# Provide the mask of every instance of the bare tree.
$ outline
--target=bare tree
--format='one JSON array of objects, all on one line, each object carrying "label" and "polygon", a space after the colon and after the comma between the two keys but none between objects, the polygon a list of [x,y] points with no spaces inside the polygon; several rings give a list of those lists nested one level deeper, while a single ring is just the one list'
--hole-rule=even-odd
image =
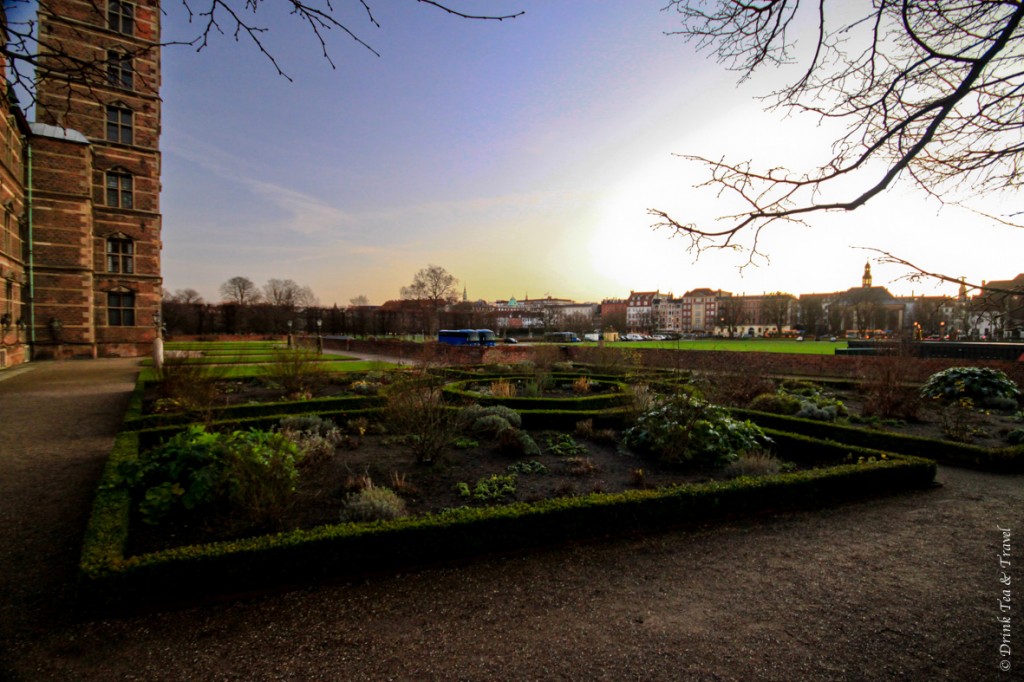
[{"label": "bare tree", "polygon": [[349,299],[350,305],[357,307],[369,305],[369,298],[365,295],[361,294],[356,296]]},{"label": "bare tree", "polygon": [[184,304],[201,304],[204,302],[202,297],[195,289],[189,288],[176,290],[170,298],[173,302]]},{"label": "bare tree", "polygon": [[793,304],[795,299],[791,294],[776,292],[765,296],[762,305],[761,310],[764,322],[768,323],[774,326],[777,334],[781,334],[784,326],[791,325]]},{"label": "bare tree", "polygon": [[267,281],[262,290],[262,300],[271,305],[289,309],[297,307],[312,307],[318,305],[318,300],[310,287],[300,285],[293,280],[272,278]]},{"label": "bare tree", "polygon": [[734,337],[737,328],[748,322],[746,307],[742,298],[731,296],[721,296],[718,300],[719,323],[721,327],[727,330],[729,338]]},{"label": "bare tree", "polygon": [[[829,155],[817,168],[801,172],[775,166],[760,170],[750,161],[734,162],[687,156],[710,169],[707,185],[739,201],[743,208],[721,229],[698,225],[684,217],[649,208],[659,226],[690,237],[690,249],[739,248],[741,239],[750,239],[749,263],[758,255],[758,239],[764,229],[779,221],[797,221],[818,211],[853,211],[903,179],[932,196],[946,201],[947,192],[962,191],[964,200],[1020,188],[1024,174],[1024,66],[1024,2],[1013,0],[881,0],[857,4],[828,0],[801,4],[799,0],[701,1],[671,0],[667,6],[682,15],[682,29],[678,32],[748,78],[761,67],[799,62],[800,78],[769,96],[772,108],[802,112],[845,123],[847,131],[836,139]],[[796,58],[794,34],[805,19],[815,29],[809,48]],[[1019,227],[1017,214],[993,218]]]},{"label": "bare tree", "polygon": [[243,306],[253,304],[259,302],[261,298],[260,292],[252,281],[245,277],[237,276],[229,279],[220,286],[220,294],[225,302],[232,303]]},{"label": "bare tree", "polygon": [[430,264],[428,267],[420,270],[415,274],[412,284],[401,289],[402,299],[421,301],[429,312],[430,333],[435,331],[440,310],[458,300],[457,279],[442,267]]},{"label": "bare tree", "polygon": [[[352,41],[376,56],[381,56],[362,35],[364,31],[381,28],[373,9],[378,4],[370,0],[349,0],[345,2],[326,0],[198,0],[180,0],[162,4],[158,11],[184,13],[195,29],[192,33],[156,46],[184,45],[201,51],[217,38],[230,38],[237,42],[246,42],[267,59],[280,76],[291,79],[273,53],[266,40],[273,22],[287,16],[304,27],[312,43],[318,47],[324,59],[335,69],[330,40],[334,34]],[[58,37],[38,35],[37,12],[61,13],[60,0],[5,0],[0,20],[6,40],[1,41],[0,53],[8,68],[8,79],[31,100],[22,104],[29,106],[35,102],[35,84],[41,78],[54,78],[89,87],[107,83],[109,76],[107,60],[69,50]],[[461,19],[503,21],[521,16],[523,12],[508,14],[477,14],[459,10],[451,3],[440,0],[417,0],[416,4],[422,4]],[[89,4],[88,10],[103,16],[103,3]],[[154,46],[139,47],[140,53],[128,55],[135,58]],[[134,21],[135,17],[124,13],[125,20]],[[281,31],[279,22],[272,30]]]}]

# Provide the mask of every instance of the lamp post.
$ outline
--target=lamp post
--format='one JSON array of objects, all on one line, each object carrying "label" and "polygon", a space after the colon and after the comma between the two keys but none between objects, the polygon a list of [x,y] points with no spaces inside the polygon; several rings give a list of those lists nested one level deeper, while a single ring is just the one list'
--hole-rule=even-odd
[{"label": "lamp post", "polygon": [[317,335],[317,353],[322,355],[323,351],[323,347],[322,326],[322,321],[321,317],[316,319]]},{"label": "lamp post", "polygon": [[287,348],[292,350],[293,346],[293,337],[292,333],[293,321],[291,320],[286,321],[288,331],[287,334]]},{"label": "lamp post", "polygon": [[155,368],[159,370],[162,366],[164,361],[163,343],[161,321],[161,313],[158,311],[153,314],[153,319],[155,330],[155,335],[152,348],[152,355]]}]

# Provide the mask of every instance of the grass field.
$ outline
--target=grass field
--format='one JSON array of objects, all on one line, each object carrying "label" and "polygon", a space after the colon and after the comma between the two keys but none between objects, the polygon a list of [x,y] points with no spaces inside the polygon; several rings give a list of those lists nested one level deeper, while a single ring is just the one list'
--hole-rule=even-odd
[{"label": "grass field", "polygon": [[836,348],[847,348],[847,341],[806,341],[800,342],[790,339],[732,339],[711,338],[673,341],[617,342],[609,345],[618,348],[655,348],[675,350],[704,350],[751,352],[762,352],[825,355],[833,355]]}]

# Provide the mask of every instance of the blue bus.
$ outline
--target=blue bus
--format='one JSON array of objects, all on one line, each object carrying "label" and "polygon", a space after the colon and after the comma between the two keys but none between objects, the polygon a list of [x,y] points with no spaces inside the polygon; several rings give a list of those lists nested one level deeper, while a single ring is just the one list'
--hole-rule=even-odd
[{"label": "blue bus", "polygon": [[438,333],[438,341],[447,345],[464,346],[494,346],[496,342],[495,335],[493,331],[485,329],[480,330],[468,329],[462,329],[460,330],[440,330]]}]

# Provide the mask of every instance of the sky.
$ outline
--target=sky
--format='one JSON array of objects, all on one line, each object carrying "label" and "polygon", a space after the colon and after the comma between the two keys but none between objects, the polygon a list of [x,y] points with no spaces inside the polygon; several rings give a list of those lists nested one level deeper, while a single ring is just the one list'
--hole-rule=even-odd
[{"label": "sky", "polygon": [[[651,229],[650,207],[688,218],[721,216],[729,207],[710,189],[695,189],[707,172],[680,154],[801,166],[827,157],[831,135],[815,118],[766,113],[757,97],[771,91],[783,74],[765,74],[738,85],[737,76],[677,35],[678,19],[660,0],[503,0],[457,3],[467,11],[526,14],[502,22],[463,20],[418,2],[371,3],[379,28],[369,23],[359,3],[346,0],[335,5],[348,24],[380,57],[336,31],[328,39],[333,69],[306,28],[263,3],[256,21],[272,29],[264,37],[288,80],[246,40],[216,35],[204,50],[171,45],[163,50],[163,273],[165,290],[191,289],[216,302],[221,282],[242,275],[261,285],[271,278],[287,278],[312,288],[323,305],[344,305],[361,294],[376,305],[397,297],[419,269],[437,264],[456,276],[472,301],[551,296],[593,302],[654,289],[679,295],[699,286],[745,294],[831,292],[858,286],[870,247],[892,252],[938,272],[975,281],[1011,278],[1021,271],[1024,234],[899,185],[855,213],[811,216],[807,226],[780,225],[763,234],[759,247],[769,258],[745,268],[749,253],[732,251],[689,253],[686,240]],[[898,294],[950,294],[951,287],[903,280],[905,268],[874,263],[874,282]],[[178,4],[167,2],[164,41],[188,39],[198,31]],[[995,199],[985,209],[998,213],[1002,205]]]}]

